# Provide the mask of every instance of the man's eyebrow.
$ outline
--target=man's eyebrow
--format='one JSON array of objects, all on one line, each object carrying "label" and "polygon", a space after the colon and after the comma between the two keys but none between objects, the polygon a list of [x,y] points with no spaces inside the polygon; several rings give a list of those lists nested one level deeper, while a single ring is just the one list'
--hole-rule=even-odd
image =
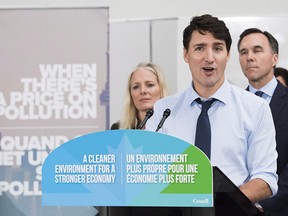
[{"label": "man's eyebrow", "polygon": [[225,46],[225,43],[223,42],[215,42],[214,45],[221,45]]},{"label": "man's eyebrow", "polygon": [[246,48],[243,48],[239,50],[240,53],[247,50]]},{"label": "man's eyebrow", "polygon": [[253,49],[258,49],[259,48],[263,49],[263,46],[259,45],[255,45],[257,46],[253,46]]},{"label": "man's eyebrow", "polygon": [[198,43],[196,44],[192,45],[194,46],[206,46],[208,44],[204,43]]}]

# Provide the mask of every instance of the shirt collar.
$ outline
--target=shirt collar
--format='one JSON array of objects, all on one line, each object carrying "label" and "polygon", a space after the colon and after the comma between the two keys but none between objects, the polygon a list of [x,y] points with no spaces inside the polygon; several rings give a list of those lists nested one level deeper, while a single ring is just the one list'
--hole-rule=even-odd
[{"label": "shirt collar", "polygon": [[[210,97],[208,98],[214,98],[221,102],[224,102],[222,103],[227,104],[229,97],[230,96],[226,93],[230,92],[230,87],[229,82],[225,79],[223,83],[217,91]],[[193,84],[191,84],[189,93],[190,103],[191,105],[196,102],[194,101],[198,98],[201,98],[195,90],[194,91]]]},{"label": "shirt collar", "polygon": [[276,79],[274,76],[271,81],[270,81],[264,86],[260,89],[258,89],[258,90],[253,87],[250,84],[249,87],[249,91],[254,94],[255,94],[256,91],[261,91],[263,92],[270,97],[272,97],[272,96],[277,85],[278,84]]}]

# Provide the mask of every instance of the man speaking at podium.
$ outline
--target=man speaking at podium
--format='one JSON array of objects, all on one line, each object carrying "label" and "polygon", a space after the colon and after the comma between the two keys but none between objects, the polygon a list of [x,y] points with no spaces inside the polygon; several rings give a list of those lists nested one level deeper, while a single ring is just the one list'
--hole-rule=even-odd
[{"label": "man speaking at podium", "polygon": [[172,113],[166,119],[159,132],[174,136],[197,146],[210,158],[212,166],[218,166],[249,199],[254,203],[271,196],[277,192],[277,184],[276,163],[277,156],[274,125],[270,109],[267,102],[248,92],[229,83],[226,79],[224,73],[227,63],[230,57],[230,49],[232,41],[230,33],[224,22],[210,15],[195,16],[183,32],[184,60],[189,66],[192,77],[191,85],[184,91],[159,100],[154,106],[154,114],[146,125],[146,130],[155,131],[159,122],[162,122],[163,110],[170,109]]}]

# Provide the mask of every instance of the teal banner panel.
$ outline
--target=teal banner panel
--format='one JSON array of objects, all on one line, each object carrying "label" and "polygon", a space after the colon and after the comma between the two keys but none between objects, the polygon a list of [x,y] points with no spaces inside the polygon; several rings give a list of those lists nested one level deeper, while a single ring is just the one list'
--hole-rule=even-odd
[{"label": "teal banner panel", "polygon": [[161,206],[198,207],[213,207],[212,169],[209,159],[196,147],[180,139],[159,133],[140,130],[110,130],[85,135],[69,141],[58,147],[48,156],[43,165],[42,194],[42,205],[47,206]]}]

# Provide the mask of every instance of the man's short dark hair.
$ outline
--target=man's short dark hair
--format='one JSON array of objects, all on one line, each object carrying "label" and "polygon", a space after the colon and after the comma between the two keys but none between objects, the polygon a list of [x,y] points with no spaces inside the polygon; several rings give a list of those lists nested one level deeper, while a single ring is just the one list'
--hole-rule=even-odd
[{"label": "man's short dark hair", "polygon": [[186,50],[190,49],[189,48],[189,44],[191,40],[193,31],[197,31],[201,34],[211,33],[216,39],[223,40],[225,41],[227,51],[229,52],[231,47],[232,41],[232,39],[229,30],[226,26],[224,22],[225,21],[220,20],[216,17],[214,17],[208,14],[207,14],[200,16],[196,16],[192,18],[189,25],[184,29],[183,34],[183,45]]},{"label": "man's short dark hair", "polygon": [[247,29],[241,34],[237,45],[238,51],[240,51],[240,44],[244,37],[250,34],[255,33],[259,33],[264,35],[268,39],[271,49],[274,54],[279,54],[279,47],[278,42],[269,32],[260,30],[261,29],[255,28],[251,28]]}]

